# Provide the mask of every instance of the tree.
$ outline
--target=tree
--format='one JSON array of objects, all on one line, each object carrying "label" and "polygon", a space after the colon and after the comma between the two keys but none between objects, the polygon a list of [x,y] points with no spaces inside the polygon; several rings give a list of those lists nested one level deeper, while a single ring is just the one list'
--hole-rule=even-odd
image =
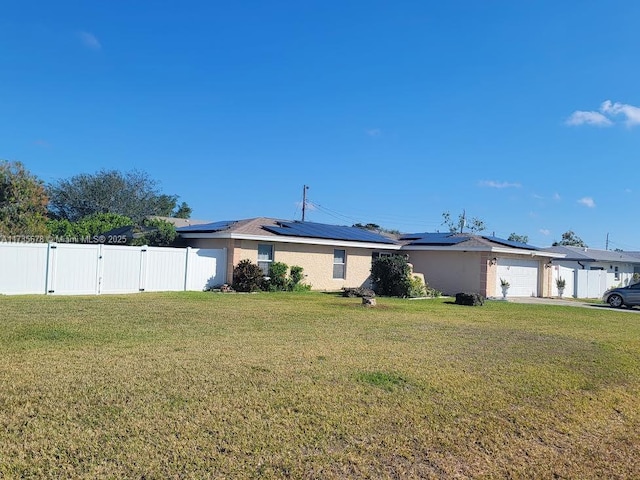
[{"label": "tree", "polygon": [[25,169],[24,165],[19,162],[0,161],[0,235],[31,236],[48,236],[48,231],[46,226],[47,200],[46,191],[43,182]]},{"label": "tree", "polygon": [[[147,216],[171,216],[176,211],[178,196],[160,193],[157,182],[149,177],[146,173],[134,170],[129,172],[123,173],[116,170],[102,170],[93,174],[80,174],[67,179],[60,180],[48,186],[49,204],[49,210],[52,216],[57,219],[64,219],[74,222],[93,214],[104,213],[113,213],[129,217],[136,223],[141,223]],[[184,202],[178,209],[182,216],[190,209]]]},{"label": "tree", "polygon": [[509,241],[517,242],[527,244],[529,239],[527,235],[519,235],[515,233],[511,233],[509,237],[508,238]]},{"label": "tree", "polygon": [[559,242],[555,241],[552,245],[555,246],[573,246],[585,248],[589,246],[571,230],[570,230],[562,234],[562,240]]},{"label": "tree", "polygon": [[192,209],[186,202],[182,202],[176,210],[172,215],[173,217],[186,219],[190,218],[192,213]]},{"label": "tree", "polygon": [[84,238],[102,234],[116,228],[130,226],[133,224],[132,220],[128,217],[122,215],[110,213],[97,213],[86,217],[76,222],[71,222],[65,219],[55,220],[48,220],[47,225],[52,235],[56,241],[66,241],[70,242],[79,241]]},{"label": "tree", "polygon": [[145,219],[142,224],[138,229],[143,233],[132,241],[131,244],[136,245],[163,246],[169,246],[173,245],[177,237],[177,233],[174,225],[171,223],[161,219]]},{"label": "tree", "polygon": [[475,217],[468,219],[466,217],[466,213],[464,210],[458,217],[457,221],[452,220],[450,213],[448,211],[443,213],[443,222],[442,224],[447,226],[451,233],[463,233],[464,227],[468,228],[471,233],[475,233],[487,230],[484,221]]},{"label": "tree", "polygon": [[395,229],[390,229],[386,228],[374,223],[370,223],[364,224],[360,223],[356,223],[351,226],[357,228],[372,231],[379,233],[400,234],[400,231]]}]

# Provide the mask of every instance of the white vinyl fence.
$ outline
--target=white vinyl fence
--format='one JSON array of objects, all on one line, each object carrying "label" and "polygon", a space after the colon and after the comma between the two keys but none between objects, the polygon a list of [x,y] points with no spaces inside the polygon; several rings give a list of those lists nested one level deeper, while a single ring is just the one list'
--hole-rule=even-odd
[{"label": "white vinyl fence", "polygon": [[44,294],[71,295],[117,293],[130,293],[148,291],[201,291],[206,288],[223,284],[226,280],[226,249],[213,249],[124,246],[74,244],[0,243],[0,294]]}]

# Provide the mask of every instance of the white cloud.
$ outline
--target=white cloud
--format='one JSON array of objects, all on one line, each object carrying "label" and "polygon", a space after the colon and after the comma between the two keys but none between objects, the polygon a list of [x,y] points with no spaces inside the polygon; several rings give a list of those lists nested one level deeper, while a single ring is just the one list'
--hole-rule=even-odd
[{"label": "white cloud", "polygon": [[82,31],[78,32],[78,36],[83,44],[88,48],[95,50],[99,50],[103,47],[95,36],[88,32]]},{"label": "white cloud", "polygon": [[624,192],[629,194],[632,193],[632,189],[628,188],[627,187],[624,191]]},{"label": "white cloud", "polygon": [[484,180],[479,182],[479,186],[483,187],[498,188],[498,189],[505,188],[521,188],[521,183],[501,182],[490,180]]},{"label": "white cloud", "polygon": [[591,197],[584,197],[580,199],[577,202],[589,208],[594,208],[596,205],[594,201]]},{"label": "white cloud", "polygon": [[576,111],[564,122],[568,125],[573,126],[583,125],[584,124],[596,126],[609,126],[613,124],[611,120],[601,113],[594,111]]},{"label": "white cloud", "polygon": [[554,192],[553,199],[557,201],[561,200],[561,196],[556,192],[555,194]]},{"label": "white cloud", "polygon": [[618,102],[614,102],[607,100],[601,104],[599,111],[588,111],[578,110],[572,113],[570,117],[565,122],[565,124],[571,126],[588,125],[601,127],[614,125],[614,121],[615,117],[622,116],[626,125],[629,127],[640,125],[640,107],[635,106]]},{"label": "white cloud", "polygon": [[371,128],[373,129],[369,129],[365,130],[365,132],[368,136],[373,137],[377,137],[381,135],[382,133],[382,131],[378,128]]},{"label": "white cloud", "polygon": [[551,234],[550,230],[546,229],[542,228],[544,229],[540,229],[539,231],[541,234],[547,236]]},{"label": "white cloud", "polygon": [[601,104],[600,111],[611,116],[622,115],[627,118],[625,122],[627,126],[632,126],[640,124],[640,108],[635,106],[619,103],[620,102],[613,103],[609,100],[607,100]]}]

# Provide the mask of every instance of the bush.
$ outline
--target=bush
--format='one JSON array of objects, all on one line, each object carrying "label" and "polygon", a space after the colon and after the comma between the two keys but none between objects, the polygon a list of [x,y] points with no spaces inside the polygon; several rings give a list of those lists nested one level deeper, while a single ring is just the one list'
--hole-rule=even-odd
[{"label": "bush", "polygon": [[290,270],[290,275],[289,279],[287,283],[287,290],[295,292],[308,291],[311,289],[311,285],[307,285],[302,283],[304,276],[303,271],[303,267],[297,266],[292,266]]},{"label": "bush", "polygon": [[269,278],[264,280],[264,290],[271,291],[282,291],[286,290],[288,286],[287,273],[289,268],[287,264],[280,262],[272,262],[269,267]]},{"label": "bush", "polygon": [[371,271],[373,285],[373,289],[377,295],[403,297],[409,296],[411,288],[411,282],[410,269],[407,259],[403,256],[397,255],[380,257],[373,260]]},{"label": "bush", "polygon": [[290,282],[289,282],[292,287],[301,283],[303,279],[304,275],[303,274],[303,268],[299,266],[292,266],[290,270]]},{"label": "bush", "polygon": [[408,296],[412,298],[417,298],[426,296],[426,289],[425,285],[420,277],[416,276],[410,276],[410,285],[409,289]]},{"label": "bush", "polygon": [[257,264],[253,264],[250,260],[246,259],[239,262],[239,264],[234,268],[233,275],[233,283],[232,285],[233,289],[239,292],[253,292],[261,290],[264,280],[264,276],[262,271]]}]

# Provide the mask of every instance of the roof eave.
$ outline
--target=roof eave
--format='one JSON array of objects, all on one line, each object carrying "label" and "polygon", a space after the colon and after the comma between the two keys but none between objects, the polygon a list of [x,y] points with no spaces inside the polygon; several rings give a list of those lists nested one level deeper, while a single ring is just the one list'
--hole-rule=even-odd
[{"label": "roof eave", "polygon": [[256,235],[228,232],[219,232],[201,233],[187,232],[179,234],[184,238],[215,239],[234,239],[258,241],[318,245],[364,248],[369,249],[400,250],[401,246],[397,244],[380,243],[372,242],[363,242],[306,237],[293,237],[281,235]]}]

